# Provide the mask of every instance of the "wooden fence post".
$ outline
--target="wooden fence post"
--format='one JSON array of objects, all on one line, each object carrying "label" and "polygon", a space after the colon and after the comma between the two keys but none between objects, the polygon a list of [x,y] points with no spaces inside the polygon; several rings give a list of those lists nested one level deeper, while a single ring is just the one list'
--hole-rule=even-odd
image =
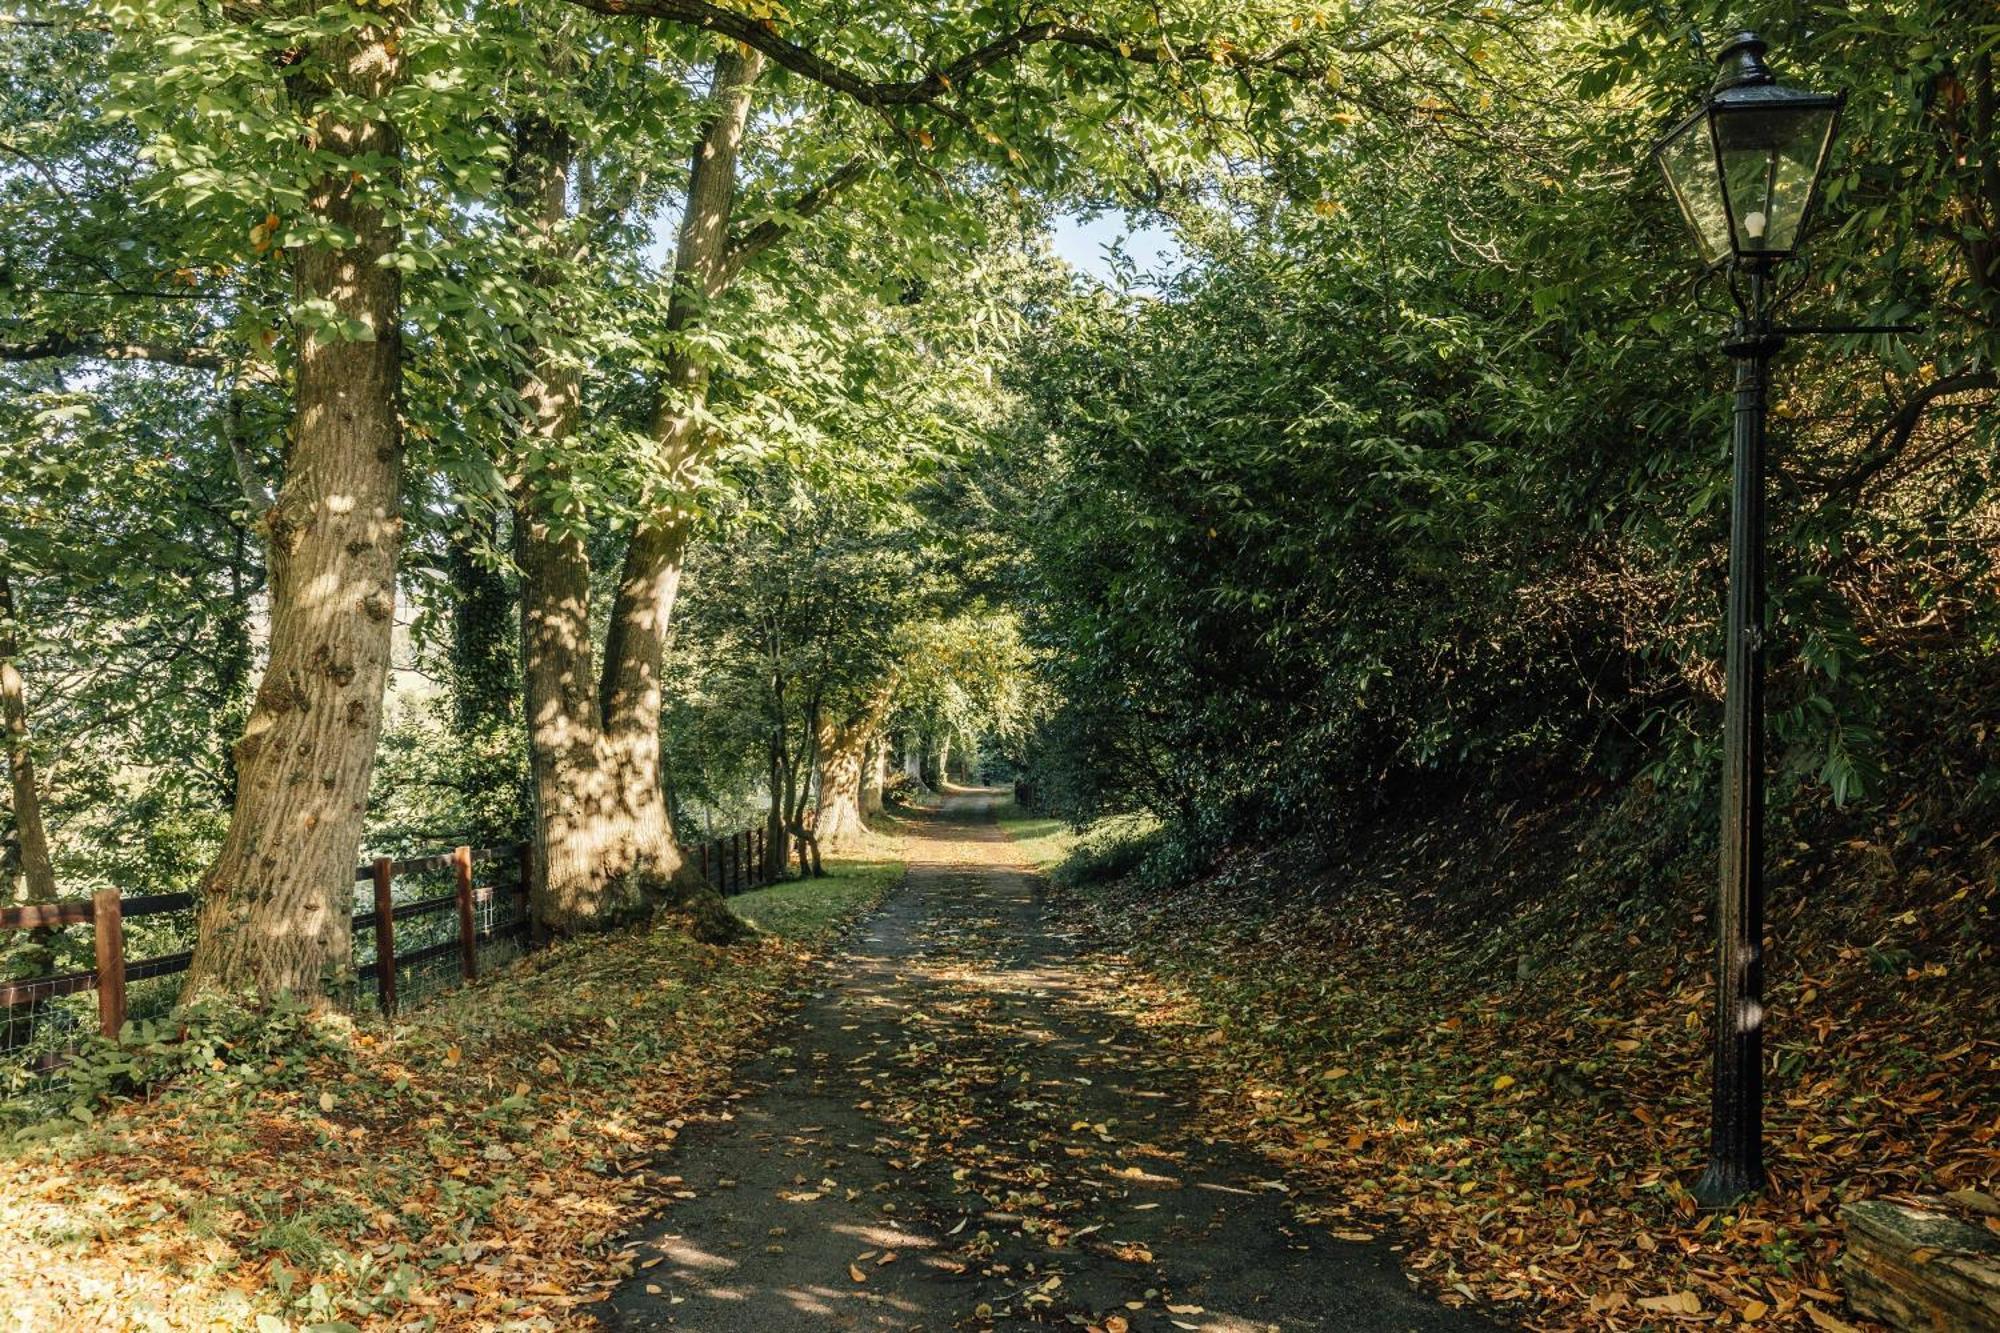
[{"label": "wooden fence post", "polygon": [[372,867],[375,911],[375,933],[378,1003],[384,1017],[393,1016],[397,1005],[393,889],[394,862],[390,857],[382,856],[374,859]]},{"label": "wooden fence post", "polygon": [[474,917],[471,847],[461,845],[452,852],[452,862],[455,874],[463,978],[469,982],[477,978],[477,941]]},{"label": "wooden fence post", "polygon": [[532,839],[521,844],[518,854],[520,881],[520,896],[523,914],[528,923],[528,948],[532,950],[541,944],[541,927],[535,916],[532,892],[534,873],[534,843]]},{"label": "wooden fence post", "polygon": [[101,888],[94,893],[93,915],[97,997],[101,1032],[107,1039],[117,1040],[125,1019],[126,1003],[125,964],[121,896],[116,888]]}]

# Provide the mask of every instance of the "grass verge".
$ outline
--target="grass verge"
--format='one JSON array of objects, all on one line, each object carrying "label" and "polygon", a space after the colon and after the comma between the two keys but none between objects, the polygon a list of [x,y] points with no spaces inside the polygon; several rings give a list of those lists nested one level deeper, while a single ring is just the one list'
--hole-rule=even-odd
[{"label": "grass verge", "polygon": [[1024,858],[1038,869],[1046,869],[1063,861],[1075,847],[1080,835],[1057,819],[1025,810],[1011,796],[995,806],[995,818],[1012,841],[1019,847]]},{"label": "grass verge", "polygon": [[1132,814],[1105,817],[1085,829],[1075,829],[1057,818],[1025,810],[1011,796],[995,806],[995,819],[1036,870],[1045,871],[1087,868],[1084,873],[1093,878],[1106,878],[1107,857],[1112,864],[1129,863],[1128,852],[1140,849],[1140,841],[1158,828],[1157,822],[1145,816]]},{"label": "grass verge", "polygon": [[267,1059],[227,1060],[70,1133],[15,1142],[0,1163],[0,1287],[20,1328],[308,1329],[324,1333],[366,1328],[529,1330],[573,1325],[576,1308],[634,1269],[616,1237],[678,1184],[659,1164],[691,1109],[728,1089],[731,1071],[787,1012],[814,953],[903,874],[900,862],[835,862],[827,879],[746,893],[730,904],[763,932],[745,945],[713,949],[666,929],[563,943],[388,1026],[319,1018]]}]

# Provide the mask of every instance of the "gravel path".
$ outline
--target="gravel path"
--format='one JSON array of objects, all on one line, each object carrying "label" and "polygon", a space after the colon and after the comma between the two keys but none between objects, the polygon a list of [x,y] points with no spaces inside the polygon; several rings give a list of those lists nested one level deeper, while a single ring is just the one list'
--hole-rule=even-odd
[{"label": "gravel path", "polygon": [[1198,1135],[1189,1078],[1093,998],[1103,990],[1074,944],[1041,912],[1036,881],[991,817],[992,796],[958,794],[911,839],[909,878],[830,965],[783,1046],[749,1067],[729,1110],[688,1126],[668,1161],[670,1205],[633,1240],[641,1267],[597,1311],[613,1329],[756,1330],[1024,1328],[1035,1324],[1121,1333],[1176,1329],[1424,1333],[1495,1328],[1475,1315],[1438,1306],[1412,1289],[1386,1245],[1343,1241],[1295,1220],[1295,1201],[1256,1154]]}]

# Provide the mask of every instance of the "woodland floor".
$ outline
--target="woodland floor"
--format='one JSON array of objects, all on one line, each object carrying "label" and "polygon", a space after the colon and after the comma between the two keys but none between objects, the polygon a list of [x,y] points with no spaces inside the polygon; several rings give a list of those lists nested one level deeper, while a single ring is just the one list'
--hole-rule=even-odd
[{"label": "woodland floor", "polygon": [[563,943],[388,1023],[327,1017],[263,1052],[239,1046],[158,1086],[150,1096],[99,1107],[81,1123],[36,1125],[0,1146],[0,1330],[138,1329],[342,1333],[390,1328],[525,1333],[584,1324],[583,1308],[635,1270],[639,1257],[619,1240],[682,1188],[659,1158],[694,1111],[730,1094],[735,1067],[770,1047],[819,949],[903,875],[898,861],[831,863],[828,878],[751,892],[730,902],[760,933],[726,950],[697,944],[671,925]]},{"label": "woodland floor", "polygon": [[618,1330],[906,1329],[1047,1325],[1123,1333],[1176,1328],[1238,1333],[1254,1330],[1467,1330],[1494,1327],[1470,1312],[1445,1308],[1415,1290],[1389,1246],[1346,1224],[1341,1203],[1300,1194],[1262,1157],[1205,1130],[1191,1069],[1118,1012],[1118,980],[1048,913],[1021,851],[993,821],[993,795],[956,793],[909,838],[907,881],[829,962],[785,1042],[743,1070],[739,1093],[719,1110],[692,1115],[665,1164],[679,1187],[652,1224],[625,1239],[637,1270],[596,1312]]},{"label": "woodland floor", "polygon": [[1355,1227],[1398,1238],[1405,1266],[1444,1301],[1463,1300],[1539,1333],[1649,1333],[1691,1325],[1828,1333],[1874,1328],[1846,1306],[1842,1204],[1862,1198],[1942,1201],[2000,1235],[2000,933],[2000,833],[1978,839],[1905,815],[1805,826],[1772,847],[1765,1194],[1730,1213],[1702,1212],[1687,1191],[1703,1160],[1713,949],[1703,908],[1713,887],[1709,859],[1625,797],[1499,811],[1475,795],[1396,810],[1331,849],[1300,840],[1238,850],[1198,879],[1163,883],[1130,870],[1133,829],[1073,837],[1051,821],[1003,810],[1002,823],[1035,862],[1070,861],[1052,897],[1145,1042],[1198,1070],[1208,1131],[1263,1153],[1269,1171],[1341,1198]]}]

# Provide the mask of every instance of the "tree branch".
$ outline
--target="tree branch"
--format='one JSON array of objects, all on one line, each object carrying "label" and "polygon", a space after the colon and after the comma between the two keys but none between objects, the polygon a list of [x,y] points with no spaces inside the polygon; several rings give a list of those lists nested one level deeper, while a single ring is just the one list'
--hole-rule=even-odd
[{"label": "tree branch", "polygon": [[1858,492],[1898,458],[1921,423],[1928,408],[1939,400],[1963,393],[2000,389],[2000,373],[1984,371],[1947,376],[1919,389],[1903,402],[1873,434],[1868,448],[1857,463],[1835,482],[1826,487],[1827,493]]},{"label": "tree branch", "polygon": [[719,280],[724,286],[745,267],[787,234],[799,223],[822,211],[840,193],[867,174],[868,163],[858,156],[844,163],[819,184],[801,193],[790,204],[731,240],[720,267]]},{"label": "tree branch", "polygon": [[[1226,44],[1177,46],[1154,39],[1124,40],[1058,21],[1030,22],[993,38],[917,79],[875,81],[782,36],[771,23],[701,0],[569,0],[583,8],[612,16],[657,18],[718,32],[766,55],[777,64],[865,105],[877,107],[922,105],[935,102],[982,71],[1012,59],[1037,45],[1056,44],[1090,49],[1133,62],[1156,64],[1211,64],[1238,70],[1270,68],[1301,76],[1310,70],[1291,61],[1310,50],[1303,40],[1289,41],[1257,54]],[[1391,38],[1386,34],[1342,51],[1353,55],[1382,48]]]},{"label": "tree branch", "polygon": [[124,360],[149,361],[189,368],[218,369],[223,363],[220,355],[208,349],[146,342],[121,342],[96,333],[74,334],[55,332],[29,342],[0,343],[0,361],[21,362],[69,357],[116,361]]}]

